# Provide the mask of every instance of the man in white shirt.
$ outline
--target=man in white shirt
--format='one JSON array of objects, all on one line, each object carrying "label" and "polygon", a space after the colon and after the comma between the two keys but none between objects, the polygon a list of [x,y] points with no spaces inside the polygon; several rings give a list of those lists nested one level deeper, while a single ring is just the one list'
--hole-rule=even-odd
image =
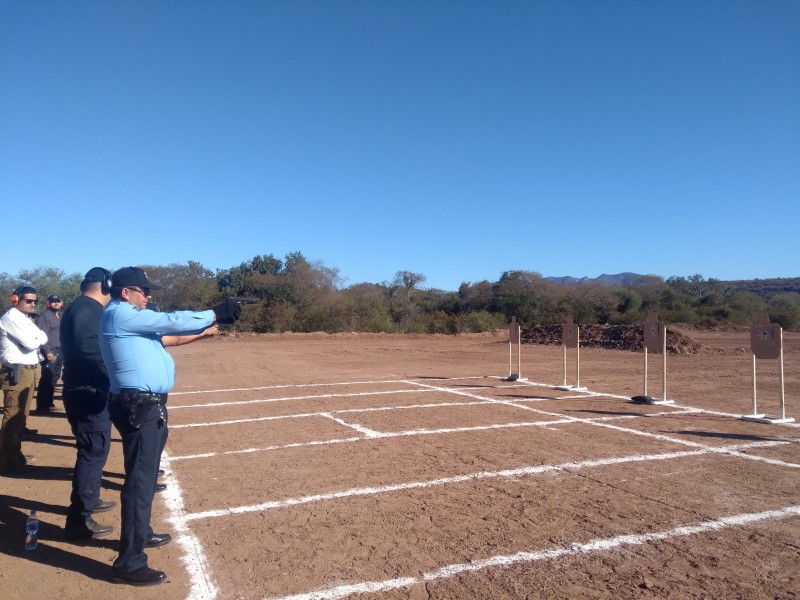
[{"label": "man in white shirt", "polygon": [[47,335],[37,327],[31,317],[35,313],[37,298],[35,288],[23,286],[15,291],[11,298],[12,307],[0,318],[0,383],[2,387],[4,412],[0,433],[0,475],[19,475],[29,471],[32,460],[24,456],[21,451],[22,431],[34,397],[38,365],[41,359],[39,348],[47,342]]}]

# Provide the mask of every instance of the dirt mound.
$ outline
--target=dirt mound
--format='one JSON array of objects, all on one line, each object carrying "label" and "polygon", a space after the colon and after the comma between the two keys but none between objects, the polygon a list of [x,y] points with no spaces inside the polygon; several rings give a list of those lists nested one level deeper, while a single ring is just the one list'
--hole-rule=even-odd
[{"label": "dirt mound", "polygon": [[[580,343],[582,347],[635,351],[643,351],[643,327],[630,325],[582,325],[580,329]],[[523,328],[521,332],[522,343],[549,345],[562,345],[562,325],[544,325]],[[667,354],[678,354],[685,355],[707,353],[712,352],[703,345],[693,340],[682,332],[672,331],[667,327]]]}]

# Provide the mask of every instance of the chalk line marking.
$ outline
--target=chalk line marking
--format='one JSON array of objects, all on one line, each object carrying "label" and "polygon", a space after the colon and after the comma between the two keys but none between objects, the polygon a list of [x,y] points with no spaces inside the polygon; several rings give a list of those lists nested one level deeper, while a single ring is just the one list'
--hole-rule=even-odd
[{"label": "chalk line marking", "polygon": [[782,519],[800,516],[800,506],[792,505],[781,509],[752,513],[743,513],[683,526],[664,531],[640,534],[621,535],[609,538],[599,538],[583,543],[573,543],[565,546],[535,551],[524,551],[506,555],[499,555],[466,563],[448,565],[435,570],[416,575],[378,581],[372,581],[336,586],[309,592],[278,597],[274,597],[268,600],[339,600],[355,594],[378,593],[454,577],[462,574],[546,560],[555,560],[569,556],[614,550],[626,546],[633,546],[727,529],[742,527],[765,521]]},{"label": "chalk line marking", "polygon": [[294,396],[236,401],[230,401],[201,404],[179,405],[170,405],[170,412],[177,409],[200,408],[243,405],[301,400],[317,399],[338,398],[400,394],[411,393],[429,392],[434,390],[421,390],[418,388],[411,389],[382,391],[363,392],[340,394],[326,394],[299,396]]},{"label": "chalk line marking", "polygon": [[460,395],[482,400],[489,400],[499,404],[518,408],[540,414],[572,421],[588,423],[596,426],[605,427],[619,431],[650,438],[693,447],[704,448],[707,446],[699,443],[672,437],[661,434],[655,434],[634,429],[617,426],[605,423],[601,423],[602,419],[584,419],[538,409],[528,406],[518,404],[513,401],[489,398],[461,391],[439,386],[433,386],[423,383],[408,381],[409,384],[435,389],[453,394]]},{"label": "chalk line marking", "polygon": [[182,551],[181,559],[190,579],[190,592],[185,600],[212,600],[217,597],[218,590],[214,582],[207,558],[200,541],[191,530],[185,518],[186,512],[180,485],[174,474],[174,470],[169,468],[171,460],[169,452],[165,450],[162,454],[162,459],[166,467],[167,472],[164,477],[167,487],[159,496],[165,503],[170,515],[168,519],[176,533],[176,542]]},{"label": "chalk line marking", "polygon": [[329,413],[320,413],[321,416],[328,418],[339,424],[353,429],[363,434],[368,438],[384,437],[382,433],[357,424],[350,423]]},{"label": "chalk line marking", "polygon": [[595,468],[629,463],[659,461],[714,454],[724,454],[750,449],[790,444],[790,441],[754,442],[721,448],[708,447],[699,449],[644,455],[639,454],[601,459],[568,462],[555,465],[539,465],[492,471],[484,471],[423,481],[419,481],[351,489],[335,492],[315,494],[236,507],[232,507],[186,514],[183,518],[188,521],[279,509],[294,506],[332,500],[362,496],[368,496],[415,489],[420,489],[494,478],[512,478]]},{"label": "chalk line marking", "polygon": [[[408,437],[420,435],[447,434],[510,428],[539,427],[547,428],[556,425],[568,425],[591,421],[607,421],[633,419],[640,418],[636,415],[617,415],[577,420],[573,418],[564,418],[547,421],[530,421],[446,428],[408,430],[395,432],[383,432],[370,439],[381,438]],[[218,452],[213,452],[171,457],[173,461],[229,455],[244,453],[262,452],[292,448],[364,441],[368,438],[358,437],[349,438],[290,443],[282,445],[276,445],[259,448],[251,448]]]},{"label": "chalk line marking", "polygon": [[[688,405],[676,403],[670,406],[677,408],[690,409],[696,412],[737,419],[741,419],[742,413],[730,413],[697,407],[693,407]],[[579,393],[585,394],[590,397],[595,396],[600,396],[630,401],[630,396],[628,396],[587,390]],[[522,383],[534,387],[553,387],[553,385],[528,381]],[[793,428],[800,428],[800,422],[782,423],[776,424]],[[502,377],[492,377],[496,379],[502,380]]]},{"label": "chalk line marking", "polygon": [[[280,384],[264,386],[241,388],[216,389],[170,392],[170,396],[213,393],[251,391],[274,389],[336,386],[359,385],[381,384],[388,383],[401,383],[406,380],[392,380],[387,380],[358,381],[350,382],[331,382],[300,384]],[[496,378],[485,376],[465,376],[463,377],[437,378],[430,378],[429,381],[448,381],[478,379],[494,379]]]}]

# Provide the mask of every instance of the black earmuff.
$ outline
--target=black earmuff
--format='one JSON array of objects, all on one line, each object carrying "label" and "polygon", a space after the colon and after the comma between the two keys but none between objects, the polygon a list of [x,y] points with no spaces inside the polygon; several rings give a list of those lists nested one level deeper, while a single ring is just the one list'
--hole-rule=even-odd
[{"label": "black earmuff", "polygon": [[101,292],[105,295],[109,295],[113,286],[113,281],[112,277],[111,272],[104,269],[104,276],[101,282]]}]

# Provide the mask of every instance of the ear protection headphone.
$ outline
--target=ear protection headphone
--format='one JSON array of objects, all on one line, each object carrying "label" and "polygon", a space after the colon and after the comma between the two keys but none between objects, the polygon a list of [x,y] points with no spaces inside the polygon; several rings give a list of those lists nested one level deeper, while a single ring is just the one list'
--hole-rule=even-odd
[{"label": "ear protection headphone", "polygon": [[104,273],[103,281],[102,279],[101,284],[101,292],[105,295],[109,295],[113,286],[113,281],[112,276],[110,271],[103,269]]},{"label": "ear protection headphone", "polygon": [[21,288],[16,288],[12,293],[12,294],[10,298],[10,302],[12,306],[16,306],[19,302],[20,299],[19,292]]}]

